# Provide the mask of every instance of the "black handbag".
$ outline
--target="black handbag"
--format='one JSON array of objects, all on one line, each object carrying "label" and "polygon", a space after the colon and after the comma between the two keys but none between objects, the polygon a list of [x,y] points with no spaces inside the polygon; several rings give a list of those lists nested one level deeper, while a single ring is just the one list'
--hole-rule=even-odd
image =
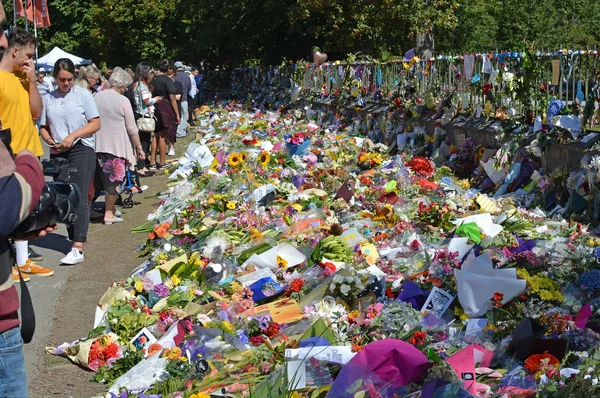
[{"label": "black handbag", "polygon": [[1,129],[1,123],[0,125],[0,140],[4,145],[12,157],[14,158],[14,155],[11,148],[11,129]]}]

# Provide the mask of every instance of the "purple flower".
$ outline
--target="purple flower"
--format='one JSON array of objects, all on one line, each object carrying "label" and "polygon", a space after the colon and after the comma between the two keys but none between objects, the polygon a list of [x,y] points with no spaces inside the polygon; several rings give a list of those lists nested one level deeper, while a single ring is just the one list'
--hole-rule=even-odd
[{"label": "purple flower", "polygon": [[236,332],[237,336],[243,344],[249,344],[249,339],[244,330],[242,329],[238,329]]},{"label": "purple flower", "polygon": [[220,310],[218,313],[219,318],[224,321],[229,321],[229,316],[228,312],[224,310]]},{"label": "purple flower", "polygon": [[143,289],[148,292],[154,288],[153,281],[149,278],[146,277],[142,279],[143,285]]},{"label": "purple flower", "polygon": [[439,318],[434,314],[430,312],[424,315],[420,322],[422,326],[433,329],[434,328],[439,328],[444,326],[445,325],[444,321]]},{"label": "purple flower", "polygon": [[156,285],[154,288],[155,293],[161,298],[168,297],[170,293],[170,291],[168,287],[161,283],[161,284]]},{"label": "purple flower", "polygon": [[262,317],[258,319],[260,329],[263,330],[264,330],[268,329],[269,325],[269,321],[268,318],[264,317]]},{"label": "purple flower", "polygon": [[304,176],[302,175],[295,175],[291,180],[292,184],[298,189],[304,184],[305,180]]}]

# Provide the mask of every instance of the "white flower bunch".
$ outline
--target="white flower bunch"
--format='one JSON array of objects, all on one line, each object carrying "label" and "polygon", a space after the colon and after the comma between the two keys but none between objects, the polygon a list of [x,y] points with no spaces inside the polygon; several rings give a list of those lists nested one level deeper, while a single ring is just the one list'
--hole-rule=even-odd
[{"label": "white flower bunch", "polygon": [[356,276],[348,275],[350,276],[343,276],[338,273],[333,276],[331,286],[330,284],[329,290],[333,293],[339,292],[342,296],[347,297],[357,297],[365,288],[365,287],[360,277]]},{"label": "white flower bunch", "polygon": [[287,197],[296,193],[297,193],[297,189],[292,183],[288,182],[281,182],[276,186],[276,190],[283,195]]},{"label": "white flower bunch", "polygon": [[600,155],[596,155],[594,156],[593,156],[590,162],[590,164],[591,168],[595,169],[599,171],[600,171]]},{"label": "white flower bunch", "polygon": [[387,153],[388,151],[388,147],[386,144],[382,143],[378,143],[374,146],[374,150],[380,153]]}]

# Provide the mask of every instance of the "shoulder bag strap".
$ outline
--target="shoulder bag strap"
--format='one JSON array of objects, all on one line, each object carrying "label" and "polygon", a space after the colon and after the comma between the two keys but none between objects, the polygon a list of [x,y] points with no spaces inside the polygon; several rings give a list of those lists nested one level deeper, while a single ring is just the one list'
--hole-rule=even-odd
[{"label": "shoulder bag strap", "polygon": [[16,256],[13,248],[11,244],[11,263],[15,265],[19,273],[21,296],[20,304],[21,310],[21,324],[20,329],[22,338],[24,343],[27,344],[31,342],[35,331],[36,322],[35,321],[35,314],[31,297],[25,281],[22,276],[21,272],[15,261]]}]

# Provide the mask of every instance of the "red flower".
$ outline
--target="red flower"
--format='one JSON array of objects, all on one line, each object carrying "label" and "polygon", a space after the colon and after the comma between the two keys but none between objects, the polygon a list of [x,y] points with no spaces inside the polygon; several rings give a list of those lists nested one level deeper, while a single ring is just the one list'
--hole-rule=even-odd
[{"label": "red flower", "polygon": [[289,289],[293,292],[299,293],[300,292],[305,282],[304,281],[302,278],[296,278],[291,281]]},{"label": "red flower", "polygon": [[388,286],[386,289],[386,295],[388,298],[395,299],[396,297],[396,293],[394,293],[391,288],[391,287]]},{"label": "red flower", "polygon": [[268,336],[270,339],[278,334],[279,334],[280,329],[280,325],[279,324],[275,322],[271,322],[266,330],[261,330],[261,332]]},{"label": "red flower", "polygon": [[423,157],[414,157],[411,161],[407,162],[406,166],[411,168],[415,173],[428,177],[434,174],[434,166],[432,162],[428,159]]},{"label": "red flower", "polygon": [[322,262],[318,265],[320,265],[320,267],[324,269],[326,274],[330,274],[329,275],[333,274],[336,270],[336,265],[330,262]]},{"label": "red flower", "polygon": [[246,145],[256,145],[258,142],[257,138],[253,138],[251,139],[244,139],[243,142]]},{"label": "red flower", "polygon": [[503,293],[497,292],[496,292],[493,297],[492,301],[494,302],[494,306],[500,308],[498,307],[502,307],[503,303],[502,304],[503,296],[504,296]]},{"label": "red flower", "polygon": [[[560,364],[560,362],[557,358],[550,354],[549,355],[547,351],[542,354],[536,354],[532,355],[526,359],[524,363],[525,367],[530,373],[534,373],[540,370],[546,371],[558,364]],[[544,367],[544,369],[541,368]]]},{"label": "red flower", "polygon": [[485,95],[490,92],[492,87],[490,83],[488,83],[484,85],[482,89],[484,95]]},{"label": "red flower", "polygon": [[250,343],[255,346],[259,346],[262,345],[264,340],[262,336],[256,336],[254,337],[250,337]]}]

